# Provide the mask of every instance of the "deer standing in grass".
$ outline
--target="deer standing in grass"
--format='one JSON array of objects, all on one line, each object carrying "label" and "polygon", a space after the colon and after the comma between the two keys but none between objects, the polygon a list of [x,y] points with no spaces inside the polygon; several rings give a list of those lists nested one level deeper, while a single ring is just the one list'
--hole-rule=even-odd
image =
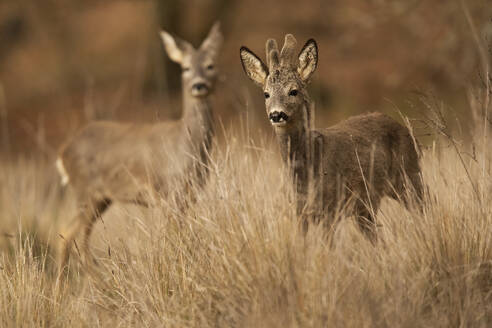
[{"label": "deer standing in grass", "polygon": [[350,204],[361,230],[372,240],[376,237],[374,216],[377,212],[382,198],[386,196],[403,201],[407,207],[411,200],[409,190],[413,191],[417,199],[422,198],[422,184],[420,174],[419,158],[414,141],[408,129],[384,114],[372,113],[353,117],[332,127],[324,129],[312,129],[313,107],[306,89],[309,80],[317,66],[318,50],[316,42],[312,39],[307,41],[297,57],[295,53],[296,39],[288,33],[285,38],[284,46],[279,53],[276,41],[271,39],[266,42],[267,66],[252,51],[245,47],[240,48],[240,57],[244,71],[250,79],[263,89],[268,117],[273,127],[280,147],[283,160],[288,166],[294,179],[297,213],[304,215],[303,226],[307,229],[309,218],[318,219],[325,216],[333,216],[340,208]]},{"label": "deer standing in grass", "polygon": [[147,124],[130,124],[111,122],[94,122],[85,127],[68,143],[62,148],[56,165],[62,177],[62,183],[72,185],[80,211],[70,224],[68,233],[64,234],[60,257],[61,270],[66,266],[73,241],[82,233],[82,250],[88,255],[89,239],[95,223],[114,201],[147,205],[153,192],[166,196],[184,196],[195,186],[201,187],[206,181],[208,174],[207,164],[214,134],[214,122],[210,99],[218,73],[216,63],[223,39],[218,22],[197,50],[189,43],[162,31],[161,36],[165,49],[171,60],[181,65],[182,71],[182,84],[183,108],[181,120]]}]

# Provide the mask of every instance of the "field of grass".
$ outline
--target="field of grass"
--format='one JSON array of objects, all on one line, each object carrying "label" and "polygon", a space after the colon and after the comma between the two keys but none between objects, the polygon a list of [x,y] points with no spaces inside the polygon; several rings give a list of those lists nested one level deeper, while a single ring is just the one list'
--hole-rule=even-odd
[{"label": "field of grass", "polygon": [[56,245],[61,241],[59,234],[75,212],[75,204],[70,190],[62,190],[51,160],[27,159],[0,164],[0,327],[335,327],[492,327],[492,206],[491,143],[483,140],[481,124],[476,126],[475,153],[466,153],[462,145],[449,138],[439,139],[424,150],[422,162],[424,180],[428,188],[423,213],[408,211],[395,201],[386,200],[377,218],[380,225],[377,245],[369,243],[357,229],[351,217],[343,218],[332,235],[321,226],[314,226],[305,236],[298,227],[289,180],[281,163],[275,143],[266,137],[254,142],[248,136],[255,128],[244,128],[236,135],[230,131],[214,152],[210,180],[205,190],[199,193],[197,202],[184,212],[179,212],[170,204],[149,209],[119,205],[112,207],[92,235],[92,250],[98,263],[88,266],[75,252],[71,259],[71,273],[67,279],[59,279],[56,273]]}]

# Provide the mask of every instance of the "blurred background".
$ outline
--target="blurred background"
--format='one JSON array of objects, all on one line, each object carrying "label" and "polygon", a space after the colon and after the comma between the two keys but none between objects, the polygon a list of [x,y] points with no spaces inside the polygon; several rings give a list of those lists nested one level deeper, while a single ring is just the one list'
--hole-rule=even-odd
[{"label": "blurred background", "polygon": [[[225,39],[220,66],[222,77],[217,86],[216,99],[216,113],[226,128],[236,124],[245,116],[262,131],[270,133],[264,110],[262,93],[244,76],[238,56],[240,46],[245,45],[264,58],[264,46],[267,38],[273,37],[282,42],[285,33],[293,33],[298,39],[299,49],[308,38],[315,37],[319,46],[319,65],[310,87],[312,97],[316,102],[316,119],[324,124],[334,123],[350,115],[377,110],[395,114],[395,107],[412,117],[418,115],[410,102],[416,90],[429,92],[446,101],[465,120],[468,113],[459,111],[467,101],[467,87],[476,81],[480,71],[478,53],[460,1],[418,0],[311,0],[307,1],[229,0],[151,0],[73,1],[1,0],[0,8],[0,153],[4,158],[27,154],[54,156],[59,145],[88,121],[102,119],[143,122],[179,118],[181,109],[180,68],[166,57],[158,33],[162,28],[198,46],[214,21],[220,20]],[[480,37],[490,43],[492,39],[492,5],[489,0],[467,0],[466,4]]]}]

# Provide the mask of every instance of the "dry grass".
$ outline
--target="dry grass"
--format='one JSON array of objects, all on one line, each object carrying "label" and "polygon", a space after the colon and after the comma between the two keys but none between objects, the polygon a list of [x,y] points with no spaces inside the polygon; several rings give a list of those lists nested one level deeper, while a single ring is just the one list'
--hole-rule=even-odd
[{"label": "dry grass", "polygon": [[[68,279],[58,280],[55,271],[53,245],[59,241],[58,231],[74,212],[74,204],[71,194],[62,192],[50,162],[27,160],[0,167],[0,218],[4,253],[0,253],[0,327],[206,327],[210,326],[303,327],[487,327],[492,325],[492,185],[489,154],[478,153],[478,159],[464,158],[468,174],[452,146],[437,152],[435,147],[424,153],[423,170],[428,189],[424,215],[403,209],[396,201],[386,201],[379,214],[380,241],[374,246],[364,239],[349,217],[342,221],[332,237],[321,227],[313,227],[306,237],[299,231],[288,180],[278,158],[277,149],[268,142],[256,145],[245,136],[235,135],[215,152],[210,182],[195,204],[184,213],[176,212],[172,205],[146,209],[129,206],[117,206],[108,212],[93,238],[93,250],[98,262],[90,268],[75,255],[72,259],[72,272]],[[475,186],[481,195],[479,200],[474,190]]]},{"label": "dry grass", "polygon": [[[385,201],[377,218],[381,225],[378,244],[373,245],[363,238],[349,216],[339,223],[333,235],[321,227],[313,227],[306,236],[299,231],[288,178],[281,164],[275,144],[264,138],[256,137],[257,128],[241,129],[239,133],[231,133],[214,153],[210,180],[205,190],[198,194],[198,201],[183,213],[176,211],[172,203],[149,209],[117,205],[108,212],[92,237],[92,249],[98,264],[88,266],[74,252],[69,276],[61,281],[56,274],[55,248],[61,239],[59,234],[76,211],[71,190],[62,191],[52,161],[35,158],[18,160],[12,163],[0,162],[0,327],[331,327],[492,327],[492,138],[490,127],[491,94],[490,74],[484,74],[482,93],[470,94],[470,106],[465,112],[474,114],[473,147],[465,147],[453,137],[437,111],[428,117],[428,125],[441,137],[423,154],[424,181],[428,187],[423,214],[405,210],[395,201]],[[489,72],[489,58],[479,44],[481,71]],[[473,35],[478,36],[467,9],[463,7]],[[361,82],[359,65],[344,65],[356,69],[356,80]],[[437,104],[423,103],[431,113]],[[255,136],[256,143],[247,135],[248,131]],[[5,111],[1,123],[7,124]],[[441,65],[445,58],[436,57]],[[366,44],[362,43],[366,59]]]}]

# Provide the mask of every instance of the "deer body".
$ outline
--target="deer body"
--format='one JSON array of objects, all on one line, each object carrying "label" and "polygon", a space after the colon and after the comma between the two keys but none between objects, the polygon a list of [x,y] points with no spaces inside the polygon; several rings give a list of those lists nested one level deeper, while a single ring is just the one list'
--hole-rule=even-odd
[{"label": "deer body", "polygon": [[79,213],[70,224],[68,232],[62,234],[64,239],[61,249],[60,265],[62,270],[67,263],[71,245],[77,236],[83,234],[82,247],[84,252],[88,253],[89,238],[95,222],[113,202],[134,203],[147,206],[152,195],[158,194],[162,197],[182,197],[189,193],[191,185],[200,187],[205,183],[208,175],[207,167],[214,134],[214,121],[210,100],[217,74],[215,63],[222,40],[218,23],[212,29],[200,48],[196,50],[187,42],[171,36],[165,32],[161,32],[165,48],[171,59],[182,65],[183,110],[181,119],[153,124],[137,124],[102,121],[89,124],[61,149],[57,165],[64,182],[69,183],[74,190],[79,208]]},{"label": "deer body", "polygon": [[[407,206],[409,200],[406,188],[411,186],[419,199],[422,195],[422,188],[418,155],[409,130],[382,113],[374,113],[356,116],[329,128],[316,130],[312,126],[312,104],[305,87],[317,65],[317,46],[314,40],[309,40],[296,58],[293,53],[296,41],[292,35],[287,35],[284,46],[279,54],[276,42],[272,40],[267,41],[267,57],[269,66],[265,65],[255,54],[245,47],[241,48],[241,58],[244,70],[250,78],[264,90],[267,113],[276,134],[283,160],[287,165],[293,179],[297,200],[297,212],[313,219],[334,215],[336,211],[351,201],[354,213],[362,230],[373,239],[375,224],[373,214],[377,213],[382,198],[386,196],[403,200]],[[305,228],[308,221],[303,220]]]},{"label": "deer body", "polygon": [[199,100],[192,103],[191,108],[184,108],[186,115],[178,121],[153,124],[128,124],[113,122],[95,122],[88,125],[69,143],[62,150],[60,158],[71,185],[81,202],[88,198],[110,199],[115,201],[145,203],[147,198],[146,191],[157,191],[161,195],[168,195],[170,180],[187,178],[191,181],[202,183],[205,178],[209,152],[214,132],[212,110],[207,100]]},{"label": "deer body", "polygon": [[298,196],[298,212],[307,211],[317,219],[326,216],[333,216],[342,204],[351,198],[355,201],[355,214],[361,217],[361,227],[365,230],[372,228],[366,224],[373,222],[372,212],[377,213],[382,197],[387,196],[397,199],[405,197],[405,175],[420,192],[420,186],[418,159],[413,142],[408,130],[384,114],[373,113],[353,117],[348,120],[327,129],[319,129],[292,135],[281,133],[277,134],[284,160],[289,165]]}]

